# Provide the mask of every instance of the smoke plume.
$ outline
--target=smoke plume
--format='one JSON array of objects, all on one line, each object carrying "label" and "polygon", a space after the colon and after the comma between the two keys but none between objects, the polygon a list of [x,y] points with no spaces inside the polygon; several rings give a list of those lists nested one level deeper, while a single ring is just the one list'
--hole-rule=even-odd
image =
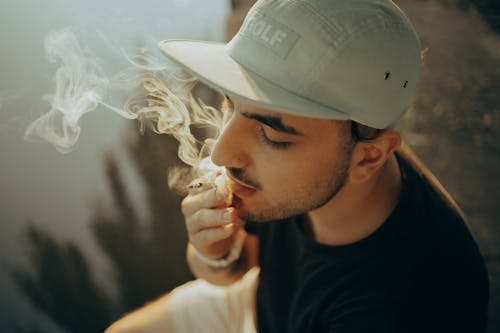
[{"label": "smoke plume", "polygon": [[[130,58],[125,52],[121,52],[131,65],[112,76],[107,76],[100,64],[100,59],[87,48],[81,45],[72,29],[66,28],[49,34],[44,42],[48,60],[59,65],[54,77],[56,91],[43,97],[50,105],[50,110],[30,124],[25,133],[25,138],[30,141],[51,143],[59,152],[68,153],[74,149],[82,129],[79,122],[84,114],[100,109],[109,110],[127,119],[138,120],[142,131],[149,125],[156,133],[170,135],[179,141],[178,157],[189,167],[171,170],[169,177],[169,185],[178,189],[191,179],[214,169],[209,158],[214,142],[214,138],[199,139],[191,132],[192,127],[202,127],[209,130],[217,136],[222,124],[221,112],[193,97],[192,90],[197,82],[178,68],[168,65],[166,59],[161,61],[149,55],[146,49],[139,50],[137,54]],[[125,92],[126,98],[123,105],[117,106],[109,101],[109,96],[114,92]]]}]

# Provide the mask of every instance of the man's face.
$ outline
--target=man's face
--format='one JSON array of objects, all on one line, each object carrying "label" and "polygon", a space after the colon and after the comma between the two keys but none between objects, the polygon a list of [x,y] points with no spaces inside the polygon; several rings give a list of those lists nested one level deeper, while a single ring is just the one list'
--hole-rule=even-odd
[{"label": "man's face", "polygon": [[224,128],[217,142],[211,158],[216,165],[225,166],[234,195],[233,203],[242,219],[258,222],[280,219],[304,213],[320,207],[330,200],[341,188],[346,180],[353,146],[350,134],[350,128],[346,122],[307,118],[280,113],[252,106],[235,101],[231,101],[224,107],[226,120]]}]

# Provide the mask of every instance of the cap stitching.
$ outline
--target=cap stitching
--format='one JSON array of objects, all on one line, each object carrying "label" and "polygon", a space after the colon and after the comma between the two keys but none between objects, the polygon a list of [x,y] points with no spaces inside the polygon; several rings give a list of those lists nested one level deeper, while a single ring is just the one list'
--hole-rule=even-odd
[{"label": "cap stitching", "polygon": [[[399,18],[391,22],[381,19],[374,20],[373,17],[368,17],[358,23],[353,31],[346,32],[344,27],[331,21],[331,18],[326,17],[311,4],[306,2],[302,2],[303,6],[316,15],[322,22],[326,28],[328,28],[331,35],[339,35],[339,37],[346,37],[343,39],[341,38],[330,40],[336,44],[340,41],[342,43],[351,38],[357,37],[361,34],[365,33],[374,28],[379,27],[385,30],[408,31],[408,29]],[[376,13],[382,13],[379,9]],[[294,1],[298,3],[298,0]]]},{"label": "cap stitching", "polygon": [[[346,32],[343,27],[332,22],[322,14],[315,9],[310,3],[302,2],[298,0],[293,1],[303,3],[304,8],[317,16],[322,22],[329,33],[328,36],[336,35],[338,34],[340,38],[330,39],[337,49],[341,51],[337,53],[338,59],[342,55],[348,43],[352,42],[358,37],[363,35],[377,27],[385,30],[408,31],[408,30],[399,19],[397,21],[387,22],[387,20],[373,19],[373,17],[369,17],[359,23],[354,31]],[[331,48],[327,48],[321,57],[319,57],[315,67],[309,71],[309,73],[302,83],[298,88],[298,93],[303,94],[307,87],[311,77],[313,77],[323,70],[327,65],[325,61],[319,61],[331,54]]]}]

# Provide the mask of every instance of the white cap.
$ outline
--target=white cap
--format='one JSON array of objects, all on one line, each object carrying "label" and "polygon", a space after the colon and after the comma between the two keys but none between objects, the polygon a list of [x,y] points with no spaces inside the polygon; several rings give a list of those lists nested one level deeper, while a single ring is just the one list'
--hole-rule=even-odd
[{"label": "white cap", "polygon": [[188,40],[172,40],[160,42],[159,47],[166,55],[204,83],[227,95],[255,105],[286,113],[308,117],[343,120],[348,119],[376,128],[386,128],[398,119],[410,105],[417,81],[421,64],[419,39],[412,25],[402,11],[391,0],[259,0],[251,9],[238,33],[228,44]]}]

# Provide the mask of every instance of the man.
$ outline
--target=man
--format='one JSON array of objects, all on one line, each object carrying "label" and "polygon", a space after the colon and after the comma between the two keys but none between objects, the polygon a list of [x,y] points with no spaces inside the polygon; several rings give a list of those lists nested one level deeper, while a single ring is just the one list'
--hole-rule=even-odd
[{"label": "man", "polygon": [[420,69],[420,43],[412,26],[400,9],[389,0],[261,0],[252,8],[239,32],[228,45],[195,41],[165,41],[160,46],[164,53],[201,80],[225,94],[226,123],[212,154],[212,162],[225,168],[233,198],[223,190],[203,187],[204,179],[194,183],[182,206],[190,241],[187,251],[188,264],[199,279],[187,284],[110,326],[109,332],[484,332],[487,328],[488,279],[483,259],[454,202],[411,153],[401,147],[401,135],[392,127],[410,103]]}]

